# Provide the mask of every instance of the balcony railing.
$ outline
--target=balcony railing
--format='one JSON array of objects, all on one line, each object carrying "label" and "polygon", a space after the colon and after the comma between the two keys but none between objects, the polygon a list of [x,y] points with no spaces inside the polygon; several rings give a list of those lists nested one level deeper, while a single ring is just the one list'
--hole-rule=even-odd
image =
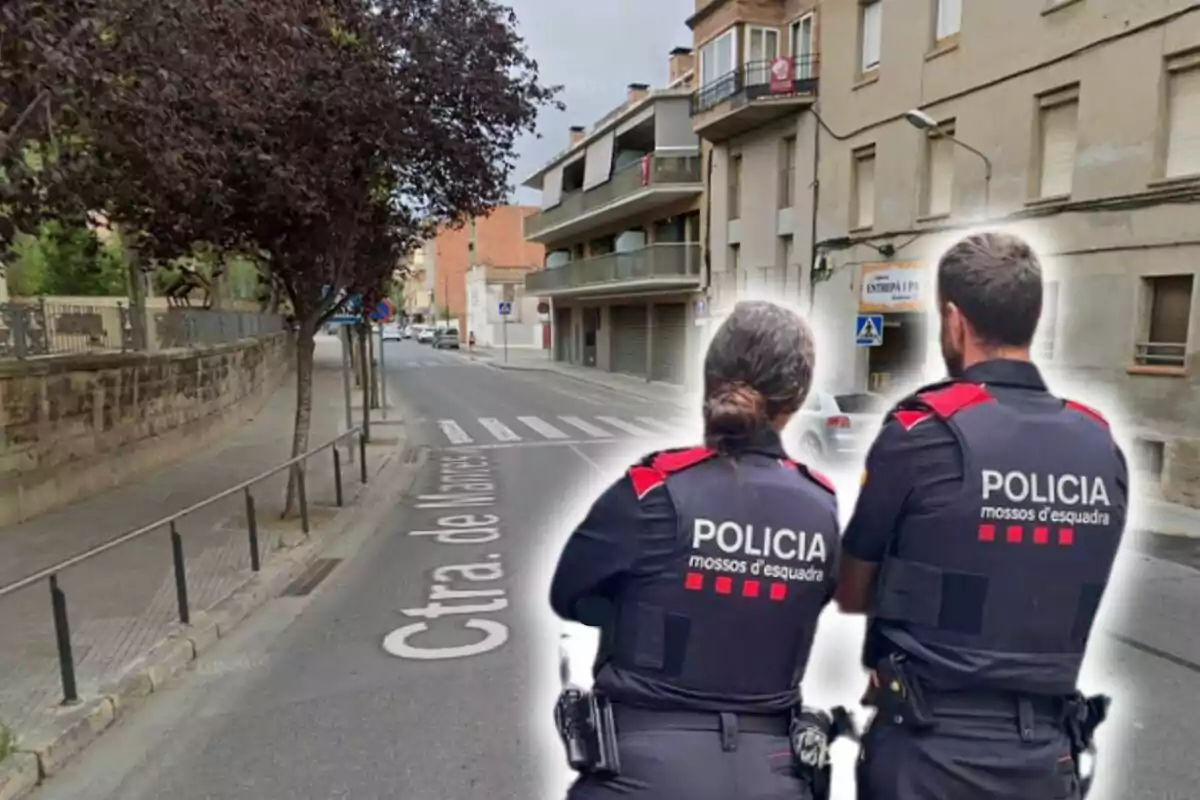
[{"label": "balcony railing", "polygon": [[524,230],[527,239],[587,213],[607,206],[625,197],[633,195],[650,187],[701,183],[701,164],[698,156],[670,156],[648,155],[639,161],[615,171],[607,182],[591,189],[563,192],[560,204],[525,218]]},{"label": "balcony railing", "polygon": [[539,294],[580,288],[597,287],[639,281],[679,279],[680,283],[691,277],[700,280],[700,246],[696,243],[660,243],[632,251],[607,254],[532,273],[526,276],[526,293]]},{"label": "balcony railing", "polygon": [[[739,97],[747,101],[768,97],[777,98],[798,95],[816,95],[818,82],[819,60],[815,55],[750,62],[730,72],[703,86],[692,95],[691,112],[693,116],[712,109],[724,102]],[[790,76],[786,73],[775,75],[773,69],[778,62],[791,65]]]},{"label": "balcony railing", "polygon": [[1186,366],[1187,360],[1186,343],[1141,342],[1136,344],[1135,361],[1138,365],[1145,366],[1180,368]]}]

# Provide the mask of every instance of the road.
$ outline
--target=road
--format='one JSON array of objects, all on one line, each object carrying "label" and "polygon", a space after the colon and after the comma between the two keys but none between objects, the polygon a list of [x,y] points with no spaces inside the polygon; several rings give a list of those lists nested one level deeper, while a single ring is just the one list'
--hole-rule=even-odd
[{"label": "road", "polygon": [[[386,345],[390,398],[402,397],[410,437],[429,449],[413,490],[381,530],[356,530],[324,555],[342,560],[310,595],[275,599],[136,714],[128,715],[34,796],[40,800],[87,797],[91,800],[322,798],[449,800],[561,797],[568,778],[549,719],[556,686],[557,625],[546,610],[546,589],[557,550],[591,498],[633,458],[651,448],[687,442],[695,429],[660,407],[546,373],[505,371],[405,341]],[[1086,688],[1104,687],[1120,698],[1114,717],[1101,731],[1103,769],[1094,798],[1179,800],[1196,796],[1200,767],[1190,743],[1200,734],[1200,642],[1193,623],[1200,605],[1200,573],[1178,561],[1150,557],[1131,547],[1120,561],[1122,602],[1108,602],[1110,613],[1089,662]],[[863,687],[854,661],[863,623],[827,611],[805,688],[813,702],[854,704]],[[839,800],[850,800],[853,747],[837,748]]]}]

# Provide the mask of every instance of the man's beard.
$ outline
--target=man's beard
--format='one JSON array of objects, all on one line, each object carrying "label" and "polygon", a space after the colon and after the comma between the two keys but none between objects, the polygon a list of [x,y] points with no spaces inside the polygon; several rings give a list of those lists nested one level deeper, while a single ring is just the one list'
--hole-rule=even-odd
[{"label": "man's beard", "polygon": [[943,328],[941,339],[941,347],[943,359],[946,365],[947,373],[950,378],[957,379],[962,377],[964,370],[964,357],[962,351],[955,351],[953,346],[949,338],[947,329]]}]

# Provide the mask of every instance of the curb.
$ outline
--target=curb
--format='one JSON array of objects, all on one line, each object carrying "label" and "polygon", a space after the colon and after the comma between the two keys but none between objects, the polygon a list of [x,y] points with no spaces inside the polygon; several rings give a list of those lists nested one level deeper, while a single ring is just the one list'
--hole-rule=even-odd
[{"label": "curb", "polygon": [[502,364],[484,361],[485,365],[496,369],[512,371],[539,372],[552,374],[587,385],[601,388],[645,401],[660,403],[665,403],[680,409],[686,409],[690,407],[681,399],[659,396],[651,396],[623,387],[614,385],[584,376],[565,372],[546,366]]},{"label": "curb", "polygon": [[[191,625],[176,624],[171,632],[102,689],[100,695],[60,711],[29,734],[19,738],[12,753],[0,763],[0,800],[19,800],[62,769],[63,765],[93,742],[122,715],[130,713],[228,635],[257,608],[281,594],[328,545],[340,538],[349,527],[359,524],[376,525],[383,523],[383,515],[409,488],[424,459],[421,447],[405,439],[385,455],[367,485],[360,484],[345,506],[324,526],[313,531],[303,543],[277,556],[210,610],[193,612]],[[411,470],[409,481],[402,478],[406,469]]]}]

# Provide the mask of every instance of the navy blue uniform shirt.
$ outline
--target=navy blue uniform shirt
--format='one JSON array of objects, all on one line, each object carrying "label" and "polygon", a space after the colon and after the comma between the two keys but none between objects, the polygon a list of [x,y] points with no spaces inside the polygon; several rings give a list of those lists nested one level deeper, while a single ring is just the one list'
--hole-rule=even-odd
[{"label": "navy blue uniform shirt", "polygon": [[[894,418],[886,423],[867,455],[863,481],[853,514],[844,532],[843,549],[846,554],[860,561],[879,564],[893,545],[898,522],[906,515],[924,513],[949,506],[955,499],[964,480],[962,454],[954,435],[945,422],[933,415],[907,430]],[[1036,365],[1025,361],[995,359],[974,365],[965,370],[962,381],[987,384],[991,388],[1010,393],[1018,403],[1024,394],[1027,402],[1045,401],[1047,388]],[[863,664],[873,668],[877,659],[885,654],[873,651],[874,642],[867,641]]]}]

